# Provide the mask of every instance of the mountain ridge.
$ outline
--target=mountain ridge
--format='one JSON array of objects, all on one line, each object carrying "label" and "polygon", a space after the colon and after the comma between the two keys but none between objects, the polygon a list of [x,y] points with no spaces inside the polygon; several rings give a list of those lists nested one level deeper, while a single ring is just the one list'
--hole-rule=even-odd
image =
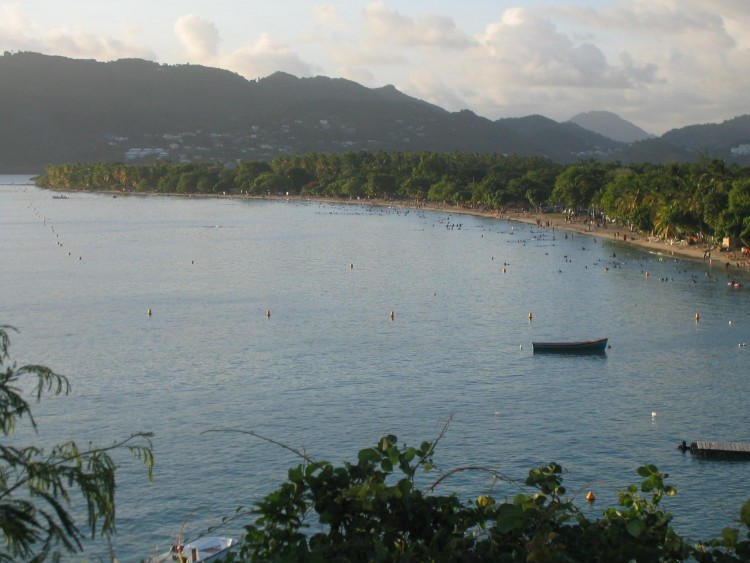
[{"label": "mountain ridge", "polygon": [[584,128],[597,133],[611,139],[626,143],[631,143],[655,137],[641,128],[625,120],[616,114],[609,111],[596,110],[580,113],[572,117],[569,121]]},{"label": "mountain ridge", "polygon": [[[570,122],[560,123],[540,115],[490,120],[466,109],[454,113],[401,92],[391,85],[371,89],[347,79],[318,76],[299,78],[281,71],[252,81],[230,71],[193,64],[167,65],[136,58],[102,62],[23,52],[5,53],[0,62],[0,172],[41,172],[46,164],[103,161],[143,162],[159,158],[176,162],[215,161],[230,164],[240,160],[268,160],[279,154],[357,150],[391,150],[494,153],[541,156],[564,164],[590,158],[630,162],[643,156],[641,141],[631,144],[619,142]],[[681,128],[658,139],[675,149],[663,152],[679,160],[695,159],[698,153],[728,158],[732,147],[750,142],[750,116],[742,116],[711,128],[712,143],[706,143],[705,129]]]}]

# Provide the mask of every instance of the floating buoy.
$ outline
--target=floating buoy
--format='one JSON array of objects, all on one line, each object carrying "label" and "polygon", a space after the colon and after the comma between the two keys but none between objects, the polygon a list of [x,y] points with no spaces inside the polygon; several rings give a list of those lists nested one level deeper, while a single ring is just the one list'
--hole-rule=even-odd
[{"label": "floating buoy", "polygon": [[650,273],[649,272],[645,272],[645,276],[648,277],[650,276]]},{"label": "floating buoy", "polygon": [[395,316],[395,315],[394,311],[391,311],[389,317],[390,315],[390,319],[393,320]]},{"label": "floating buoy", "polygon": [[652,418],[656,418],[657,417],[657,413],[656,411],[652,411],[651,416]]},{"label": "floating buoy", "polygon": [[270,310],[271,309],[267,310],[265,314],[266,318],[270,318],[271,314]]},{"label": "floating buoy", "polygon": [[503,268],[502,271],[504,273],[506,273],[506,268]]},{"label": "floating buoy", "polygon": [[153,309],[149,308],[147,310],[147,316],[152,316],[152,310]]},{"label": "floating buoy", "polygon": [[695,320],[698,321],[700,320],[700,316],[699,313],[696,313],[695,316]]},{"label": "floating buoy", "polygon": [[531,312],[529,312],[528,317],[529,321],[531,321],[533,317]]},{"label": "floating buoy", "polygon": [[586,495],[586,497],[585,497],[588,502],[592,502],[595,501],[595,496],[593,492],[593,491],[590,490]]},{"label": "floating buoy", "polygon": [[349,269],[353,269],[353,263],[350,263],[349,267],[351,268]]}]

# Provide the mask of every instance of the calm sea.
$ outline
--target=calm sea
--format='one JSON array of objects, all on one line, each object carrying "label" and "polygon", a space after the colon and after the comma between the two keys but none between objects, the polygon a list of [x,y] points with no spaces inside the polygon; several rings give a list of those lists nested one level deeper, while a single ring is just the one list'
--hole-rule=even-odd
[{"label": "calm sea", "polygon": [[[741,503],[750,496],[750,462],[700,461],[675,449],[680,440],[750,440],[750,351],[738,344],[750,341],[750,288],[732,289],[726,283],[737,271],[637,251],[606,240],[543,230],[511,221],[412,210],[305,202],[72,194],[65,200],[26,184],[27,177],[0,177],[1,322],[16,326],[11,352],[18,363],[43,363],[71,378],[72,396],[47,398],[34,408],[40,434],[21,431],[19,438],[45,445],[69,440],[107,445],[136,431],[155,431],[155,482],[148,485],[141,465],[122,456],[117,495],[118,533],[113,548],[120,561],[136,561],[168,547],[180,531],[190,540],[260,498],[284,479],[288,468],[300,461],[291,452],[234,430],[250,430],[331,462],[356,459],[357,450],[373,445],[382,433],[393,433],[410,446],[435,438],[448,418],[453,418],[435,458],[443,471],[468,464],[490,466],[521,481],[530,469],[554,460],[567,468],[566,485],[584,506],[584,492],[593,488],[598,501],[583,509],[593,518],[616,501],[616,492],[637,481],[637,465],[652,462],[668,473],[679,494],[663,503],[674,513],[677,532],[703,539],[734,523]],[[604,357],[533,356],[531,340],[591,338],[609,336],[611,348]],[[492,486],[483,476],[464,473],[443,483],[438,492],[472,498]],[[87,549],[87,561],[108,560],[106,548],[99,541]],[[220,529],[221,534],[238,536],[242,520]],[[499,485],[495,494],[513,496],[514,487]]]}]

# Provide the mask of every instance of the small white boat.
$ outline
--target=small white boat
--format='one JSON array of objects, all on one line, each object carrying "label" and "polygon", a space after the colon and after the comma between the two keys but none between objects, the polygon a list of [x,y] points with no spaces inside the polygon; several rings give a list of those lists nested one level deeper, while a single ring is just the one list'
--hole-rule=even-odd
[{"label": "small white boat", "polygon": [[220,537],[204,537],[186,544],[173,545],[169,552],[149,559],[148,558],[147,563],[170,563],[174,562],[187,563],[207,563],[222,557],[234,546],[239,542],[236,539],[227,537]]}]

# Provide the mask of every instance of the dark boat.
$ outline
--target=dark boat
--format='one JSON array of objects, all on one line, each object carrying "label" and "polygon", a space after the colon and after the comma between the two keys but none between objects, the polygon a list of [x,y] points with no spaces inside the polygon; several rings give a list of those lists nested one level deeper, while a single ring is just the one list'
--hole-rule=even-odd
[{"label": "dark boat", "polygon": [[603,338],[594,340],[567,342],[532,342],[534,353],[542,352],[563,353],[603,353],[607,346],[608,338]]}]

